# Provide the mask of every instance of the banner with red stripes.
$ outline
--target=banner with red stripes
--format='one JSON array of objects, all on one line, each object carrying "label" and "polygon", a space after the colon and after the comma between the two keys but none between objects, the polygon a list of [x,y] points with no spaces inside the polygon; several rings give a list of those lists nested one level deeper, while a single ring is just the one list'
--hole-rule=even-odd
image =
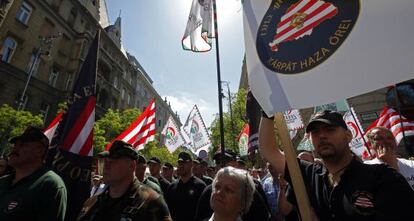
[{"label": "banner with red stripes", "polygon": [[87,55],[79,73],[72,92],[68,102],[68,111],[62,115],[62,119],[58,126],[52,139],[47,161],[56,173],[60,175],[64,181],[68,192],[68,206],[65,220],[71,221],[76,219],[85,200],[89,197],[90,191],[90,178],[92,163],[93,147],[92,149],[93,137],[93,130],[95,118],[96,90],[95,92],[99,44],[99,30],[95,38],[90,47]]},{"label": "banner with red stripes", "polygon": [[150,101],[147,107],[141,115],[123,132],[115,139],[108,144],[104,149],[109,150],[112,144],[116,140],[122,140],[130,144],[138,150],[143,149],[146,143],[154,140],[155,136],[155,121],[156,123],[155,114],[156,109],[155,106],[155,98]]},{"label": "banner with red stripes", "polygon": [[398,112],[397,112],[393,109],[386,106],[385,106],[379,118],[375,121],[368,127],[366,131],[368,131],[372,128],[378,126],[384,127],[390,130],[393,134],[396,140],[397,144],[398,145],[401,141],[403,138],[403,131],[405,135],[406,136],[410,136],[414,135],[414,122],[407,120],[404,116],[400,116]]},{"label": "banner with red stripes", "polygon": [[44,129],[44,133],[48,138],[50,142],[52,140],[56,130],[61,120],[64,113],[62,110],[60,113],[59,111],[56,117],[55,117],[49,125],[49,126]]}]

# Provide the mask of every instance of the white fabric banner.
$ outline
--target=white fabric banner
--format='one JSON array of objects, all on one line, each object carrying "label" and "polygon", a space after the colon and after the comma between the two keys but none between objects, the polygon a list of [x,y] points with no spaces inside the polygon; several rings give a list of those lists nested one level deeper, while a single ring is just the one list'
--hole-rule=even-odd
[{"label": "white fabric banner", "polygon": [[302,118],[300,114],[299,110],[296,109],[294,110],[285,111],[284,114],[285,121],[289,131],[292,131],[304,128],[304,126]]},{"label": "white fabric banner", "polygon": [[[206,127],[199,111],[197,105],[195,105],[189,115],[183,127],[188,136],[190,141],[190,145],[189,145],[192,152],[198,156],[201,155],[208,154],[208,148],[210,147],[211,143],[209,135]],[[200,154],[200,151],[205,151],[205,153]]]},{"label": "white fabric banner", "polygon": [[172,153],[179,147],[185,144],[185,143],[184,139],[180,130],[177,126],[172,116],[170,116],[167,122],[162,131],[162,135],[166,136],[165,137],[165,146],[166,146],[170,153]]},{"label": "white fabric banner", "polygon": [[411,40],[414,35],[414,0],[366,0],[362,1],[358,0],[339,1],[333,0],[302,0],[296,1],[264,0],[245,0],[243,6],[247,65],[250,88],[265,112],[270,115],[276,112],[313,106],[332,102],[361,94],[390,85],[413,78],[414,74],[414,45]]},{"label": "white fabric banner", "polygon": [[[349,130],[352,132],[353,138],[351,142],[350,143],[351,149],[357,156],[362,157],[363,153],[365,149],[364,141],[363,141],[362,137],[364,133],[363,129],[360,123],[356,117],[354,110],[352,108],[346,112],[343,117],[344,120],[348,126]],[[351,111],[355,117],[355,118],[352,116]]]}]

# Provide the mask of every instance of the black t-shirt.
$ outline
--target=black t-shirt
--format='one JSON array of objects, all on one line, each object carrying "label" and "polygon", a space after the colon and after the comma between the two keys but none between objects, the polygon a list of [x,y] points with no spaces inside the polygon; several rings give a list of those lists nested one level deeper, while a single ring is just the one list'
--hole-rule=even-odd
[{"label": "black t-shirt", "polygon": [[[414,209],[414,192],[401,174],[390,167],[385,165],[367,165],[360,162],[354,158],[344,171],[342,175],[339,183],[336,187],[332,187],[329,183],[327,170],[323,165],[317,164],[313,164],[300,160],[299,163],[311,204],[320,220],[322,221],[329,220],[341,220],[369,221],[373,220],[377,221],[396,220],[411,220]],[[291,183],[289,175],[287,170],[286,177],[288,182]],[[287,199],[293,199],[290,195]]]},{"label": "black t-shirt", "polygon": [[[262,197],[257,188],[256,189],[253,196],[253,200],[251,206],[249,210],[242,218],[243,221],[265,221],[269,220],[271,215],[267,205],[266,200]],[[196,221],[201,221],[209,218],[213,214],[213,210],[211,208],[210,203],[210,199],[212,192],[212,184],[206,187],[201,196],[197,206],[196,216]],[[261,184],[256,184],[256,186]]]},{"label": "black t-shirt", "polygon": [[175,221],[190,221],[194,220],[197,203],[201,194],[206,186],[204,182],[198,178],[194,176],[192,176],[187,183],[183,183],[181,179],[175,181],[170,185],[168,190],[165,196],[167,203],[171,213],[172,219]]}]

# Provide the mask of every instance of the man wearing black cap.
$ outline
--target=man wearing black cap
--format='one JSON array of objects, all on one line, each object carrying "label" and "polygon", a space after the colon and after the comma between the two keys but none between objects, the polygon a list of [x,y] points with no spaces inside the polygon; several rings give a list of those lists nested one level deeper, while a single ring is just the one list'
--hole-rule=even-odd
[{"label": "man wearing black cap", "polygon": [[146,185],[150,187],[158,193],[160,194],[164,194],[163,193],[159,184],[153,181],[159,181],[154,177],[150,176],[146,176],[147,162],[146,158],[143,155],[139,154],[138,157],[137,161],[136,159],[137,164],[135,172],[135,175],[138,180],[139,181]]},{"label": "man wearing black cap", "polygon": [[205,160],[201,158],[196,158],[198,159],[193,160],[193,174],[200,179],[204,181],[206,185],[208,185],[212,184],[213,179],[207,176],[206,175],[208,164]]},{"label": "man wearing black cap", "polygon": [[115,141],[108,151],[101,152],[98,156],[104,158],[103,178],[105,183],[108,187],[105,192],[97,196],[93,196],[86,201],[78,218],[78,220],[96,221],[101,220],[115,221],[124,220],[137,220],[164,221],[171,220],[168,209],[162,196],[150,188],[141,184],[135,177],[136,162],[138,155],[131,145],[122,141]]},{"label": "man wearing black cap", "polygon": [[175,181],[174,174],[174,168],[172,164],[168,162],[164,163],[164,164],[162,168],[162,176],[166,179],[171,183]]},{"label": "man wearing black cap", "polygon": [[174,221],[190,221],[194,220],[197,203],[202,192],[206,186],[204,182],[192,174],[192,158],[190,154],[186,152],[181,152],[178,157],[178,163],[177,172],[179,179],[172,183],[167,191],[166,198],[168,206],[171,212],[171,215]]},{"label": "man wearing black cap", "polygon": [[[317,153],[323,160],[324,165],[298,160],[313,210],[313,214],[322,221],[327,220],[410,220],[414,206],[414,193],[402,176],[390,167],[382,165],[367,165],[360,162],[351,152],[349,144],[352,138],[352,134],[343,119],[341,113],[325,110],[315,114],[307,126],[306,130]],[[290,177],[285,165],[285,156],[279,149],[275,138],[272,120],[262,117],[259,138],[261,153],[279,173],[285,173],[286,178],[290,183]],[[294,200],[290,199],[288,203],[294,204]]]},{"label": "man wearing black cap", "polygon": [[14,146],[9,156],[9,165],[14,168],[15,172],[0,178],[0,220],[54,220],[63,221],[65,216],[67,200],[67,194],[65,185],[61,178],[54,172],[46,168],[43,162],[49,146],[49,141],[40,128],[28,127],[22,135],[12,138],[10,141]]},{"label": "man wearing black cap", "polygon": [[161,189],[164,194],[167,191],[170,184],[170,182],[163,177],[162,177],[160,173],[161,171],[161,160],[157,157],[152,157],[149,161],[149,166],[150,174],[157,179],[160,184]]},{"label": "man wearing black cap", "polygon": [[[243,221],[252,221],[261,220],[265,221],[269,220],[271,216],[269,207],[266,201],[265,194],[261,185],[259,181],[255,180],[255,184],[256,188],[253,197],[253,201],[249,210],[242,218]],[[212,215],[213,211],[210,205],[210,200],[212,193],[212,185],[208,185],[204,190],[197,205],[196,216],[196,221],[201,221],[206,219]],[[224,160],[224,165],[227,166],[237,167],[238,164],[236,160],[237,156],[233,151],[229,150],[225,150],[224,158],[221,157],[221,152],[216,153],[213,158],[215,161],[217,167],[222,164],[222,160]]]}]

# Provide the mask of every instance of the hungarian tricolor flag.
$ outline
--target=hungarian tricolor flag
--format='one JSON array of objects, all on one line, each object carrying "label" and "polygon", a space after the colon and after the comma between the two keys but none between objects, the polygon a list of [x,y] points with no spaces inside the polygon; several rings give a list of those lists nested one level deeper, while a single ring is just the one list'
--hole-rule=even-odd
[{"label": "hungarian tricolor flag", "polygon": [[57,114],[57,115],[52,121],[49,125],[49,126],[44,129],[44,133],[48,138],[50,142],[52,140],[56,130],[59,125],[60,122],[64,113],[63,111],[62,111]]},{"label": "hungarian tricolor flag", "polygon": [[108,144],[104,149],[109,150],[112,144],[116,140],[121,140],[130,144],[136,149],[139,150],[144,148],[145,144],[149,142],[154,140],[155,136],[155,121],[156,123],[155,114],[155,98],[150,101],[150,102],[142,114],[124,131],[116,138]]},{"label": "hungarian tricolor flag", "polygon": [[238,140],[239,152],[240,156],[243,156],[248,155],[248,151],[249,137],[249,124],[246,123],[240,133],[237,139]]},{"label": "hungarian tricolor flag", "polygon": [[68,199],[66,215],[66,220],[75,220],[85,200],[89,197],[90,191],[90,178],[93,150],[92,146],[93,134],[93,128],[95,120],[95,115],[96,93],[95,88],[97,68],[97,62],[99,46],[99,30],[95,38],[90,47],[85,61],[82,66],[69,101],[68,111],[64,114],[52,140],[48,161],[55,172],[59,174],[66,184],[68,195]]}]

